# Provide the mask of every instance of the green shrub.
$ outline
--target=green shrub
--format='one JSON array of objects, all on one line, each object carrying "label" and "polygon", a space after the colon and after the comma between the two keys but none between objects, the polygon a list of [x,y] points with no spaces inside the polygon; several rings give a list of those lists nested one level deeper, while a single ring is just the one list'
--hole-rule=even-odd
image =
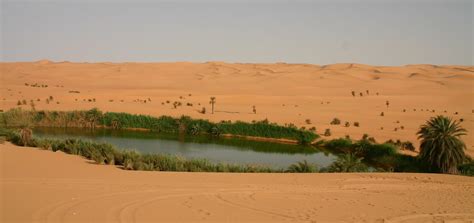
[{"label": "green shrub", "polygon": [[463,175],[470,176],[474,176],[474,163],[472,160],[471,162],[459,165],[458,167],[459,173],[461,173]]},{"label": "green shrub", "polygon": [[343,138],[339,138],[337,139],[333,139],[326,142],[325,141],[324,147],[328,149],[338,150],[351,148],[352,146],[352,141],[349,139]]}]

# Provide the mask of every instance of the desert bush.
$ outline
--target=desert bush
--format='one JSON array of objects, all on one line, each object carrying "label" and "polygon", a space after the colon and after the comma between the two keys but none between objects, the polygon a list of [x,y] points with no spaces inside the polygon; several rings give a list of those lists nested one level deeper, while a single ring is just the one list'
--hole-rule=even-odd
[{"label": "desert bush", "polygon": [[350,123],[346,121],[344,125],[346,127],[350,127]]},{"label": "desert bush", "polygon": [[324,133],[324,136],[331,136],[331,132],[330,129],[326,129]]},{"label": "desert bush", "polygon": [[359,122],[354,122],[354,124],[352,124],[356,127],[359,127],[360,126]]},{"label": "desert bush", "polygon": [[330,123],[332,125],[338,125],[342,122],[337,118],[334,118]]}]

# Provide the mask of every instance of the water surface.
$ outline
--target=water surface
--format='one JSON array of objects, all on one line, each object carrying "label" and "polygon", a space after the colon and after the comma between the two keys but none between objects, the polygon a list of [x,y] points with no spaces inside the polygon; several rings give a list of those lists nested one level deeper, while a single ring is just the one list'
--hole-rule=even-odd
[{"label": "water surface", "polygon": [[297,145],[292,145],[268,142],[252,141],[235,138],[214,138],[206,136],[180,136],[173,134],[165,134],[153,132],[148,132],[124,130],[98,129],[93,131],[86,129],[70,128],[66,129],[62,128],[35,128],[33,133],[37,136],[42,137],[62,139],[69,138],[77,138],[84,139],[96,142],[106,142],[114,145],[119,148],[136,150],[142,153],[161,153],[181,156],[187,158],[204,158],[215,163],[220,162],[238,164],[254,164],[268,166],[274,168],[285,168],[294,163],[304,160],[316,164],[320,167],[325,167],[332,163],[336,157],[329,153],[325,153],[312,147]]}]

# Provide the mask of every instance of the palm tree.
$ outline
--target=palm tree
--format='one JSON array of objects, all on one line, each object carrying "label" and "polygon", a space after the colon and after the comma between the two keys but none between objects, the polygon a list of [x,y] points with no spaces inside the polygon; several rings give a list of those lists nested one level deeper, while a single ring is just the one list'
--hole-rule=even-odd
[{"label": "palm tree", "polygon": [[454,121],[450,118],[443,116],[436,116],[438,117],[433,117],[420,127],[420,129],[417,133],[419,139],[421,139],[420,150],[419,157],[426,162],[432,166],[430,167],[438,169],[441,173],[458,174],[457,166],[462,163],[465,158],[464,148],[466,150],[466,145],[460,138],[461,136],[466,135],[466,130],[460,126],[458,121]]},{"label": "palm tree", "polygon": [[347,153],[337,159],[334,163],[329,166],[329,172],[367,172],[367,167],[366,165],[362,163],[362,158],[358,158],[355,154],[351,153]]},{"label": "palm tree", "polygon": [[120,129],[120,123],[118,119],[119,118],[113,118],[111,122],[111,127],[114,129]]},{"label": "palm tree", "polygon": [[212,106],[212,111],[211,109],[212,112],[210,113],[214,114],[214,106],[216,102],[216,98],[215,97],[211,97],[210,100],[210,102],[209,102]]},{"label": "palm tree", "polygon": [[289,166],[287,172],[300,173],[309,173],[316,172],[317,169],[316,166],[314,166],[310,164],[305,160],[301,162],[298,162]]},{"label": "palm tree", "polygon": [[96,123],[100,118],[102,116],[102,112],[96,108],[94,108],[86,112],[86,118],[90,125],[91,130],[92,129],[95,129]]}]

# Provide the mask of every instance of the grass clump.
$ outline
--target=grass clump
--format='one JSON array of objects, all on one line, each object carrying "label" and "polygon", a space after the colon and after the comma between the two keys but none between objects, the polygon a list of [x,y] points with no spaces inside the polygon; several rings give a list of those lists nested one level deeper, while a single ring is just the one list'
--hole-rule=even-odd
[{"label": "grass clump", "polygon": [[286,172],[295,173],[311,173],[318,172],[318,169],[316,165],[313,165],[309,163],[305,160],[302,160],[304,161],[298,162],[289,166]]}]

